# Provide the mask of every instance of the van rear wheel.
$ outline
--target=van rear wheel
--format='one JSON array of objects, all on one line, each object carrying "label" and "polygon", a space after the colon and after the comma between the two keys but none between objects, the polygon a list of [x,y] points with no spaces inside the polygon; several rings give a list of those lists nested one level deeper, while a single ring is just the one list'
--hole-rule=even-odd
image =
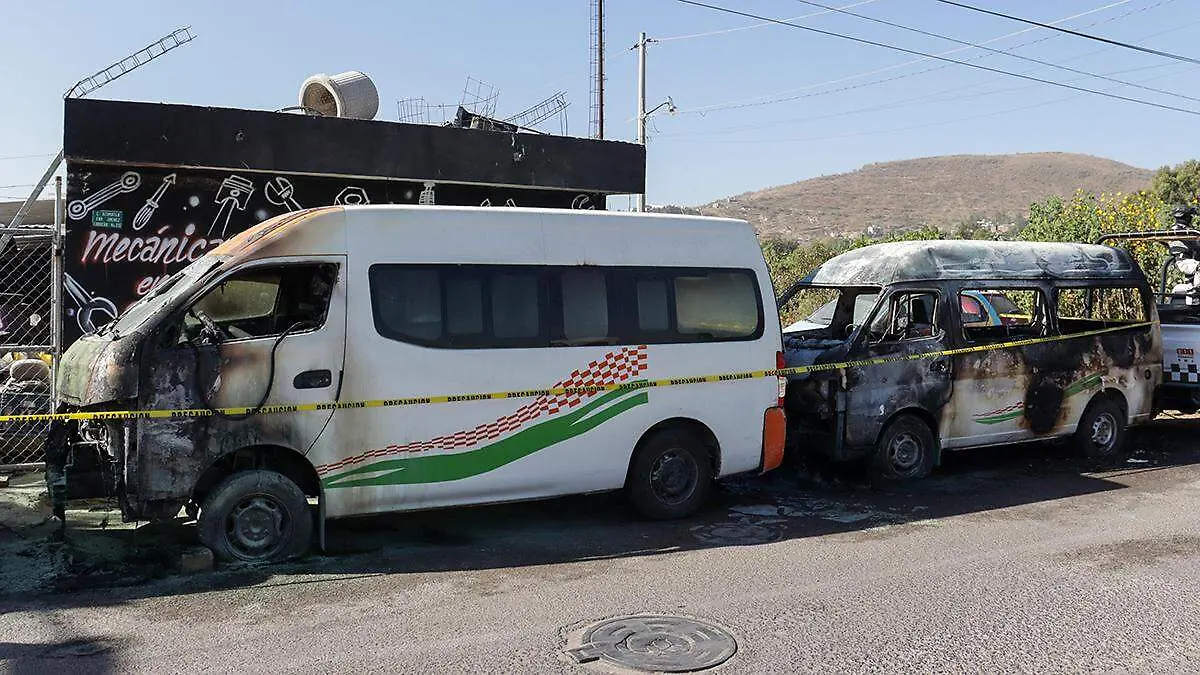
[{"label": "van rear wheel", "polygon": [[236,473],[226,478],[203,500],[198,520],[198,534],[201,542],[212,550],[217,558],[226,561],[261,563],[282,561],[305,554],[311,545],[313,520],[306,497],[296,483],[279,473],[267,470],[253,470]]},{"label": "van rear wheel", "polygon": [[631,503],[640,514],[650,519],[663,520],[682,518],[694,514],[706,501],[711,491],[713,476],[712,464],[707,447],[693,435],[682,429],[672,429],[657,433],[639,446],[633,459],[626,485],[626,492]]},{"label": "van rear wheel", "polygon": [[1126,413],[1123,406],[1116,400],[1107,397],[1093,401],[1085,411],[1079,422],[1074,439],[1077,450],[1084,456],[1090,459],[1107,460],[1118,456],[1123,448],[1127,427]]},{"label": "van rear wheel", "polygon": [[888,483],[920,479],[929,475],[934,467],[936,456],[936,442],[928,424],[913,415],[904,414],[897,417],[890,422],[877,442],[871,461],[871,476],[876,483]]}]

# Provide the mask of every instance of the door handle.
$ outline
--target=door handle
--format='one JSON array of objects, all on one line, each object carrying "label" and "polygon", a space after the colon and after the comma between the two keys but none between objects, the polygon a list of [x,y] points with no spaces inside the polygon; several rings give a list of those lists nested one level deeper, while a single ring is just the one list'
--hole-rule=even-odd
[{"label": "door handle", "polygon": [[330,370],[311,370],[300,373],[294,378],[293,385],[295,389],[317,389],[329,387],[332,383],[332,374]]}]

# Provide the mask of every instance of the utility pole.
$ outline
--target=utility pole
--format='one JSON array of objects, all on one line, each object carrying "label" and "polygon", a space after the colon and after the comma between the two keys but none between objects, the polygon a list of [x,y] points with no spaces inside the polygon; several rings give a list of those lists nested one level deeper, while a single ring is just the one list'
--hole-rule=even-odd
[{"label": "utility pole", "polygon": [[605,75],[604,18],[604,0],[591,0],[591,25],[590,44],[591,90],[589,132],[592,138],[604,139],[604,97]]},{"label": "utility pole", "polygon": [[605,58],[604,39],[604,0],[597,0],[597,21],[598,25],[597,42],[598,59],[597,64],[597,102],[598,106],[597,123],[597,139],[604,139],[604,62]]},{"label": "utility pole", "polygon": [[[646,57],[647,37],[645,32],[641,32],[637,45],[638,53],[638,84],[637,107],[637,143],[646,146]],[[637,195],[636,206],[636,211],[645,212],[645,192]]]}]

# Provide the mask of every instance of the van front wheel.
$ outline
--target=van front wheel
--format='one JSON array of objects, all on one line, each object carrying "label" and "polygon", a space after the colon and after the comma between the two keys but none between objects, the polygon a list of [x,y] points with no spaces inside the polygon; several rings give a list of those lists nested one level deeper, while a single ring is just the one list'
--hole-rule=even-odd
[{"label": "van front wheel", "polygon": [[203,501],[198,520],[198,535],[201,542],[212,550],[217,558],[226,561],[261,563],[281,561],[304,554],[311,545],[313,519],[305,495],[293,481],[279,473],[267,470],[251,470],[233,474],[220,483]]},{"label": "van front wheel", "polygon": [[691,434],[681,430],[668,430],[656,434],[644,442],[637,450],[631,466],[625,490],[634,508],[645,517],[657,520],[682,518],[694,514],[710,495],[713,477],[712,464],[707,448]]},{"label": "van front wheel", "polygon": [[878,483],[886,483],[919,479],[928,476],[932,471],[936,457],[936,443],[929,426],[922,420],[914,416],[905,414],[897,417],[888,424],[876,445],[871,464],[872,478]]}]

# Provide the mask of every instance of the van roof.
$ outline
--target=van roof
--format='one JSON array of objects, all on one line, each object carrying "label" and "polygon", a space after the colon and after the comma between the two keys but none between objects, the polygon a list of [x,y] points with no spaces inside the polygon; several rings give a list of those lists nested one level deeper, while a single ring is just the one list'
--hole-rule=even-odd
[{"label": "van roof", "polygon": [[[388,241],[388,248],[403,247],[404,255],[413,262],[546,260],[548,264],[632,264],[663,263],[673,259],[677,264],[718,265],[732,261],[748,267],[746,253],[752,250],[759,263],[763,260],[750,224],[740,220],[680,215],[514,207],[470,207],[423,205],[358,205],[322,207],[287,213],[257,224],[207,252],[231,261],[293,255],[338,254],[352,248],[365,251],[375,242]],[[492,232],[520,232],[525,236],[490,236]]]},{"label": "van roof", "polygon": [[933,280],[1016,280],[1020,279],[1121,280],[1144,282],[1144,275],[1126,250],[1093,244],[954,240],[895,242],[870,245],[835,256],[814,270],[803,282],[812,284],[881,286],[894,283]]},{"label": "van roof", "polygon": [[690,223],[709,223],[715,225],[732,225],[745,226],[747,222],[739,219],[657,212],[634,212],[587,209],[566,209],[560,208],[495,206],[489,207],[467,206],[397,204],[378,204],[376,205],[357,205],[341,207],[348,213],[376,211],[405,211],[426,212],[432,210],[443,212],[482,213],[520,213],[578,217],[583,218],[620,218],[686,221]]}]

